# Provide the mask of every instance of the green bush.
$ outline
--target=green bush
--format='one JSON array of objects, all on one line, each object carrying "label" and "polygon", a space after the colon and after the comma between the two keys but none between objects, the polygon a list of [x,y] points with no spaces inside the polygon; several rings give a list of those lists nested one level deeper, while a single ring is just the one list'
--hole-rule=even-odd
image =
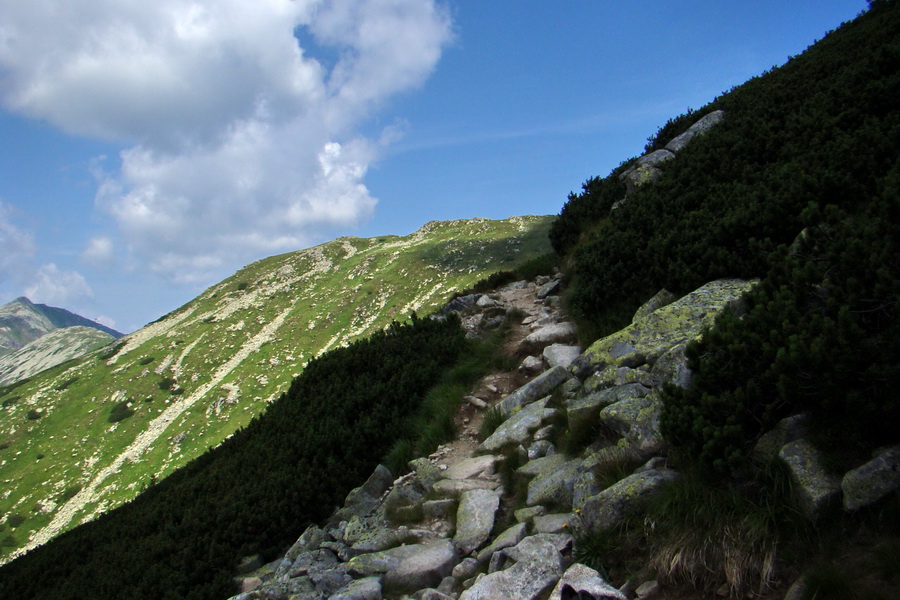
[{"label": "green bush", "polygon": [[156,359],[152,356],[148,356],[143,358],[138,362],[142,367],[151,363]]},{"label": "green bush", "polygon": [[157,385],[160,390],[167,391],[171,391],[177,382],[174,378],[166,377],[158,381]]},{"label": "green bush", "polygon": [[66,380],[53,388],[57,391],[63,391],[73,384],[77,382],[79,378],[77,376]]},{"label": "green bush", "polygon": [[136,413],[130,406],[130,401],[126,400],[116,403],[111,409],[107,421],[111,423],[116,423],[130,417]]},{"label": "green bush", "polygon": [[43,417],[43,412],[38,409],[30,409],[25,417],[29,420],[37,420]]},{"label": "green bush", "polygon": [[20,514],[16,513],[11,515],[7,518],[7,524],[12,528],[17,528],[25,522],[26,518]]},{"label": "green bush", "polygon": [[15,404],[21,397],[22,396],[13,396],[11,397],[3,400],[2,403],[2,407],[5,408],[9,407]]}]

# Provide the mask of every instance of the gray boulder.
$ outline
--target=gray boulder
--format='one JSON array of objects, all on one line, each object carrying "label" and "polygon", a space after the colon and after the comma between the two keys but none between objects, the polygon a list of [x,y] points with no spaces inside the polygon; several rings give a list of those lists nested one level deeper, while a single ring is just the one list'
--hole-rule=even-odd
[{"label": "gray boulder", "polygon": [[548,395],[558,386],[569,378],[568,372],[563,367],[555,367],[543,373],[528,383],[516,390],[505,398],[497,405],[504,415],[509,416],[517,408],[531,403]]},{"label": "gray boulder", "polygon": [[492,490],[496,489],[501,485],[498,481],[483,479],[463,479],[459,480],[451,479],[442,479],[433,486],[433,490],[436,495],[443,498],[457,498],[467,491],[476,490]]},{"label": "gray boulder", "polygon": [[340,517],[347,518],[353,515],[364,515],[376,507],[379,503],[381,497],[391,486],[393,482],[393,477],[388,469],[383,465],[378,465],[372,474],[363,485],[350,491],[346,497],[344,511]]},{"label": "gray boulder", "polygon": [[420,545],[402,545],[388,550],[364,554],[353,557],[346,564],[346,568],[351,574],[362,577],[372,576],[385,573],[397,567],[402,561],[420,551]]},{"label": "gray boulder", "polygon": [[458,563],[460,559],[455,548],[450,540],[440,540],[433,542],[411,546],[415,551],[405,557],[385,574],[383,581],[383,587],[385,592],[394,594],[399,593],[410,593],[423,588],[436,587],[446,577],[450,575],[454,566]]},{"label": "gray boulder", "polygon": [[545,408],[550,400],[549,396],[541,400],[527,405],[520,411],[514,414],[504,422],[483,442],[478,447],[476,452],[480,454],[489,453],[494,453],[509,445],[522,445],[526,443],[532,432],[541,427],[544,422],[552,418],[557,410]]},{"label": "gray boulder", "polygon": [[566,408],[570,431],[580,431],[594,426],[602,410],[615,403],[627,400],[643,398],[650,392],[649,388],[637,383],[611,387],[606,387],[582,397],[569,399]]},{"label": "gray boulder", "polygon": [[453,299],[440,311],[444,313],[457,312],[461,312],[473,307],[481,297],[481,294],[470,294],[472,295],[463,296]]},{"label": "gray boulder", "polygon": [[677,299],[677,295],[674,294],[665,289],[662,289],[637,310],[631,321],[637,321],[648,315],[658,309],[671,303]]},{"label": "gray boulder", "polygon": [[522,347],[530,349],[542,349],[550,344],[559,343],[569,343],[577,340],[577,329],[574,323],[568,321],[545,326],[536,330],[529,334],[522,342]]},{"label": "gray boulder", "polygon": [[516,561],[514,565],[507,569],[494,572],[479,578],[472,586],[460,595],[460,600],[496,600],[502,598],[506,600],[537,600],[550,591],[561,575],[562,571],[562,557],[555,545],[551,542],[536,536],[524,539],[516,546],[503,551],[510,559]]},{"label": "gray boulder", "polygon": [[830,473],[823,467],[820,454],[808,441],[802,439],[786,444],[779,453],[779,457],[787,467],[794,485],[795,493],[800,507],[809,519],[815,521],[821,513],[831,505],[839,501],[841,490],[841,482],[840,478]]},{"label": "gray boulder", "polygon": [[575,563],[567,569],[557,584],[550,596],[550,600],[627,600],[625,595],[605,581],[597,571],[579,563]]},{"label": "gray boulder", "polygon": [[841,487],[843,491],[843,506],[846,511],[855,511],[866,506],[873,504],[900,488],[900,445],[879,451],[872,460],[845,474],[842,480]]},{"label": "gray boulder", "polygon": [[537,517],[533,521],[533,528],[536,533],[566,533],[572,525],[575,518],[574,513],[555,513]]},{"label": "gray boulder", "polygon": [[669,382],[684,389],[689,389],[692,379],[692,372],[688,365],[688,361],[685,352],[687,344],[681,343],[665,351],[654,363],[650,371],[650,377],[653,385],[659,387],[665,382]]},{"label": "gray boulder", "polygon": [[677,479],[678,473],[668,470],[651,470],[632,474],[594,496],[587,498],[581,509],[581,523],[588,530],[608,530],[618,525],[625,517],[642,512],[648,498],[663,486]]},{"label": "gray boulder", "polygon": [[468,479],[477,477],[484,478],[490,477],[494,474],[497,461],[497,457],[492,455],[485,455],[465,459],[453,465],[443,472],[443,478],[457,480]]},{"label": "gray boulder", "polygon": [[621,343],[631,344],[637,352],[647,357],[660,354],[661,348],[671,348],[679,344],[688,342],[700,336],[704,328],[711,326],[718,315],[728,307],[740,309],[743,295],[759,282],[734,279],[723,279],[708,283],[674,302],[656,310],[625,328],[592,344],[582,355],[580,360],[589,364],[606,366],[616,361],[611,356],[611,350]]},{"label": "gray boulder", "polygon": [[340,589],[328,598],[328,600],[381,600],[382,596],[382,588],[380,578],[376,577],[367,577],[352,581]]},{"label": "gray boulder", "polygon": [[536,356],[527,356],[522,362],[519,367],[519,370],[525,373],[532,373],[542,371],[544,366],[542,359]]},{"label": "gray boulder", "polygon": [[457,514],[456,526],[457,528],[454,542],[462,555],[467,555],[479,548],[486,542],[493,528],[496,513],[499,507],[500,498],[498,493],[488,490],[472,490],[462,493]]},{"label": "gray boulder", "polygon": [[539,287],[536,293],[536,298],[543,299],[551,295],[556,294],[560,290],[561,286],[561,281],[557,279],[554,279],[543,285]]},{"label": "gray boulder", "polygon": [[409,462],[408,465],[415,473],[417,478],[426,491],[429,491],[436,482],[443,477],[442,473],[433,465],[429,459],[425,458],[419,458]]},{"label": "gray boulder", "polygon": [[574,479],[581,464],[580,459],[570,459],[560,453],[533,460],[518,469],[517,473],[526,476],[534,476],[529,483],[526,503],[530,506],[538,504],[551,507],[568,508],[572,505]]},{"label": "gray boulder", "polygon": [[578,357],[581,353],[581,347],[576,345],[554,344],[545,347],[542,354],[544,362],[551,368],[558,366],[567,369]]},{"label": "gray boulder", "polygon": [[647,396],[625,399],[608,406],[600,411],[600,420],[608,427],[625,438],[629,446],[645,457],[662,451],[665,447],[665,442],[660,429],[660,421],[663,404],[657,393],[653,393]]},{"label": "gray boulder", "polygon": [[775,459],[785,444],[798,440],[808,435],[809,431],[809,416],[805,414],[799,414],[782,419],[770,430],[761,436],[751,452],[751,456],[758,460],[763,461]]},{"label": "gray boulder", "polygon": [[520,522],[507,529],[499,535],[496,538],[489,546],[479,551],[477,558],[477,562],[482,564],[488,561],[494,553],[516,545],[526,537],[528,528],[526,523]]},{"label": "gray boulder", "polygon": [[671,140],[665,147],[669,151],[677,153],[682,149],[694,138],[705,133],[714,126],[723,120],[725,115],[724,111],[720,110],[716,110],[703,117],[693,124],[688,130]]}]

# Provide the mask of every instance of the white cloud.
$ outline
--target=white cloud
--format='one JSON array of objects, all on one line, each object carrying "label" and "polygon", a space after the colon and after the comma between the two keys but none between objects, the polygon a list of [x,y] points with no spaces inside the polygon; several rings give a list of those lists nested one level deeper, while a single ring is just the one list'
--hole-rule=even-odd
[{"label": "white cloud", "polygon": [[112,329],[115,329],[116,321],[113,319],[104,315],[101,315],[94,318],[94,321]]},{"label": "white cloud", "polygon": [[27,268],[28,260],[35,254],[35,245],[31,234],[17,227],[11,221],[12,208],[0,201],[0,282],[10,278],[15,278],[21,275],[22,271]]},{"label": "white cloud", "polygon": [[107,237],[97,237],[90,239],[82,254],[81,258],[83,262],[96,266],[105,266],[111,264],[114,259],[114,248],[112,240]]},{"label": "white cloud", "polygon": [[62,271],[52,262],[41,267],[34,276],[34,281],[25,289],[25,295],[34,302],[55,305],[59,306],[69,304],[80,299],[93,297],[93,292],[84,277],[76,271]]},{"label": "white cloud", "polygon": [[[100,174],[97,206],[116,219],[133,258],[174,279],[200,280],[222,267],[268,252],[299,248],[329,228],[359,223],[370,216],[376,203],[363,183],[368,167],[377,158],[384,142],[365,139],[359,132],[366,119],[394,95],[423,84],[452,36],[448,14],[433,0],[160,0],[155,1],[46,0],[0,4],[0,99],[7,108],[43,120],[72,133],[121,141],[131,145]],[[85,260],[99,257],[99,245],[85,252]]]}]

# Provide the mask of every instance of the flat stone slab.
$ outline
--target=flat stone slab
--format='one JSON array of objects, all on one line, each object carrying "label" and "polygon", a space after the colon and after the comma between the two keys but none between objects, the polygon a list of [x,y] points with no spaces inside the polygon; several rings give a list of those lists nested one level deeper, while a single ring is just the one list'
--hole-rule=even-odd
[{"label": "flat stone slab", "polygon": [[841,486],[843,491],[843,506],[846,511],[855,511],[878,501],[900,488],[900,446],[895,446],[880,452],[870,461],[846,473],[842,480]]},{"label": "flat stone slab", "polygon": [[497,460],[497,457],[492,455],[485,455],[465,459],[451,466],[443,472],[443,478],[456,480],[480,477],[488,477],[494,474]]},{"label": "flat stone slab", "polygon": [[800,507],[808,518],[814,521],[830,505],[839,501],[841,490],[841,481],[839,477],[826,471],[822,464],[821,457],[816,449],[806,439],[800,439],[785,445],[779,453],[779,457],[787,467],[794,483],[794,488]]},{"label": "flat stone slab", "polygon": [[496,489],[500,486],[500,482],[484,479],[470,479],[456,480],[442,479],[434,484],[433,491],[438,495],[442,497],[459,497],[463,492],[480,489],[487,490],[492,490]]},{"label": "flat stone slab", "polygon": [[583,526],[589,530],[608,530],[618,525],[627,516],[639,513],[644,507],[646,500],[661,487],[678,478],[676,471],[664,470],[651,470],[633,474],[597,494],[586,499],[580,513]]},{"label": "flat stone slab", "polygon": [[405,557],[394,567],[385,574],[383,581],[384,592],[395,593],[410,593],[424,588],[435,587],[441,582],[443,578],[449,576],[454,566],[459,563],[459,556],[454,546],[450,540],[440,540],[433,542],[411,546],[415,551]]},{"label": "flat stone slab", "polygon": [[505,398],[497,405],[505,416],[509,416],[516,408],[530,404],[548,395],[559,385],[569,378],[567,370],[561,367],[555,367],[543,373]]},{"label": "flat stone slab", "polygon": [[554,344],[545,347],[542,353],[543,359],[551,369],[558,366],[566,369],[581,355],[582,348],[576,345]]},{"label": "flat stone slab", "polygon": [[538,429],[548,420],[556,414],[556,410],[545,408],[550,400],[549,396],[542,400],[534,402],[526,406],[520,411],[514,414],[498,427],[493,434],[480,444],[476,450],[478,454],[494,453],[509,445],[525,445],[532,433]]},{"label": "flat stone slab", "polygon": [[604,580],[598,571],[579,563],[575,563],[567,569],[550,595],[550,600],[561,600],[565,598],[591,598],[595,600],[627,600],[626,596],[617,589]]},{"label": "flat stone slab", "polygon": [[549,592],[562,574],[562,557],[555,545],[549,541],[534,536],[523,539],[517,546],[503,551],[516,563],[510,568],[492,573],[480,578],[468,589],[461,594],[459,600],[538,600]]},{"label": "flat stone slab", "polygon": [[456,524],[457,529],[454,538],[454,542],[462,555],[467,555],[484,545],[493,529],[496,513],[499,507],[500,499],[499,494],[490,490],[470,490],[462,493],[458,510]]}]

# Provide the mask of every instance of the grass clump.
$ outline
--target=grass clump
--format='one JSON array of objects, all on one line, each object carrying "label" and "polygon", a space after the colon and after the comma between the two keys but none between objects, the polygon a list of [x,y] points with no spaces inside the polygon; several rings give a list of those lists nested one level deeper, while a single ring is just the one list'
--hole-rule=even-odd
[{"label": "grass clump", "polygon": [[483,420],[480,428],[479,435],[480,441],[484,441],[498,429],[506,419],[502,411],[499,406],[493,406],[485,411]]}]

